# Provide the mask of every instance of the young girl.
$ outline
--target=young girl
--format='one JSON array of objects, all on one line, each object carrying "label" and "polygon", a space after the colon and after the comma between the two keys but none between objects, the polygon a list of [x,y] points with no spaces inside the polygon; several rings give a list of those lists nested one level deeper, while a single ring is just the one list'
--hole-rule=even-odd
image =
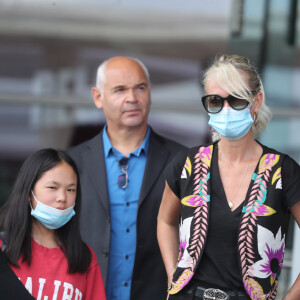
[{"label": "young girl", "polygon": [[81,203],[79,176],[77,169],[73,161],[65,152],[52,149],[43,149],[33,154],[26,160],[21,168],[1,221],[5,236],[2,240],[1,246],[12,269],[30,293],[36,298],[42,300],[99,300],[106,299],[102,277],[94,251],[82,241],[79,229],[79,219]]}]

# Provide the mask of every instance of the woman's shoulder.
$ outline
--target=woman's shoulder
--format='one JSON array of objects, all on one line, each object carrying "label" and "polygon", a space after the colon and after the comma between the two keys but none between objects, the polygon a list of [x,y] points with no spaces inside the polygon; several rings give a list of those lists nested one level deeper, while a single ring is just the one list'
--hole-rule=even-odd
[{"label": "woman's shoulder", "polygon": [[263,153],[268,154],[266,153],[270,153],[282,156],[283,160],[283,165],[297,165],[299,166],[297,162],[296,162],[294,158],[293,158],[288,154],[282,152],[275,149],[262,144],[261,145],[263,148]]},{"label": "woman's shoulder", "polygon": [[282,166],[283,168],[283,174],[285,174],[289,173],[290,176],[297,176],[298,179],[300,179],[300,167],[298,163],[290,156],[288,154],[284,154],[284,158]]},{"label": "woman's shoulder", "polygon": [[185,154],[185,158],[190,158],[188,159],[192,160],[198,156],[195,156],[199,153],[200,155],[206,159],[209,158],[211,158],[215,147],[217,143],[206,143],[208,144],[204,144],[192,147],[187,150]]},{"label": "woman's shoulder", "polygon": [[178,161],[177,162],[185,160],[188,157],[194,157],[200,150],[205,151],[205,149],[210,149],[211,152],[216,144],[217,143],[206,143],[208,144],[204,144],[195,146],[179,151],[175,157],[174,156],[174,161]]},{"label": "woman's shoulder", "polygon": [[192,166],[195,157],[198,152],[208,152],[212,153],[214,144],[210,143],[212,144],[207,144],[195,146],[179,151],[175,156],[172,161],[166,169],[166,173],[170,173],[171,171],[172,175],[175,168],[178,172],[182,170],[183,165],[187,164]]},{"label": "woman's shoulder", "polygon": [[181,156],[189,156],[194,155],[201,150],[208,149],[213,149],[216,144],[217,143],[205,143],[207,144],[203,144],[191,147],[186,149],[179,152],[180,155],[181,153]]},{"label": "woman's shoulder", "polygon": [[265,145],[261,143],[259,143],[263,149],[263,153],[265,154],[270,153],[284,156],[285,154],[271,147]]},{"label": "woman's shoulder", "polygon": [[282,158],[282,172],[285,176],[284,177],[295,172],[294,174],[299,174],[299,178],[300,176],[300,168],[299,164],[295,161],[295,159],[290,156],[290,155],[277,150],[262,144],[261,145],[263,148],[263,153],[266,154],[270,153],[278,155]]}]

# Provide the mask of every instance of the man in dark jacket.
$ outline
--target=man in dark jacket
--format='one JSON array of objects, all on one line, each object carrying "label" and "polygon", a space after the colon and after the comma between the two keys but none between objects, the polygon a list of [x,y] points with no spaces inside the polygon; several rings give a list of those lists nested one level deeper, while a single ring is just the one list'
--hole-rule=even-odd
[{"label": "man in dark jacket", "polygon": [[151,87],[148,71],[144,65],[138,60],[126,57],[114,57],[101,64],[98,70],[96,86],[91,90],[96,107],[103,110],[107,122],[103,130],[92,139],[69,150],[69,154],[74,158],[79,169],[82,191],[81,233],[85,241],[93,247],[98,259],[106,287],[107,300],[153,300],[166,299],[167,292],[167,278],[156,237],[157,217],[164,187],[164,179],[163,170],[174,155],[184,147],[177,143],[161,136],[156,133],[148,126],[147,121],[151,103],[150,91]]}]

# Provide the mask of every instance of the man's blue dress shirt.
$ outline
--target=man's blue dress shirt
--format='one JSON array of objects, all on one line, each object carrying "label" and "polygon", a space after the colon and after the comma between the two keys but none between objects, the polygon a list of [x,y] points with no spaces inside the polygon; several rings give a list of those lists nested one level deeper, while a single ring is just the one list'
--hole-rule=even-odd
[{"label": "man's blue dress shirt", "polygon": [[118,187],[117,180],[118,176],[122,174],[118,161],[125,156],[117,150],[114,149],[107,134],[107,129],[105,125],[102,138],[103,142],[106,168],[107,180],[110,204],[111,226],[110,252],[109,257],[107,282],[106,285],[106,294],[108,300],[130,300],[131,281],[135,257],[136,245],[136,222],[139,196],[145,168],[149,144],[150,131],[149,127],[146,136],[140,147],[128,155],[128,184],[125,189]]}]

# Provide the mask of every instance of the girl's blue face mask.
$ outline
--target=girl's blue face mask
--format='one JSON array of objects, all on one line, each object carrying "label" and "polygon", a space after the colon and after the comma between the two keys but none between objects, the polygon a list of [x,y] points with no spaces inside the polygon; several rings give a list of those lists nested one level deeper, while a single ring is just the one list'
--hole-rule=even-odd
[{"label": "girl's blue face mask", "polygon": [[219,113],[213,114],[209,113],[210,119],[208,123],[211,127],[217,131],[220,135],[230,140],[237,140],[241,138],[247,134],[251,127],[254,122],[251,116],[250,111],[250,106],[249,106],[242,110],[235,110],[230,107],[223,107]]},{"label": "girl's blue face mask", "polygon": [[49,229],[57,229],[65,225],[75,214],[74,208],[75,204],[72,206],[68,208],[63,210],[57,209],[39,202],[36,198],[33,192],[34,191],[31,191],[34,198],[37,203],[35,209],[31,208],[31,215],[36,218],[39,222]]}]

